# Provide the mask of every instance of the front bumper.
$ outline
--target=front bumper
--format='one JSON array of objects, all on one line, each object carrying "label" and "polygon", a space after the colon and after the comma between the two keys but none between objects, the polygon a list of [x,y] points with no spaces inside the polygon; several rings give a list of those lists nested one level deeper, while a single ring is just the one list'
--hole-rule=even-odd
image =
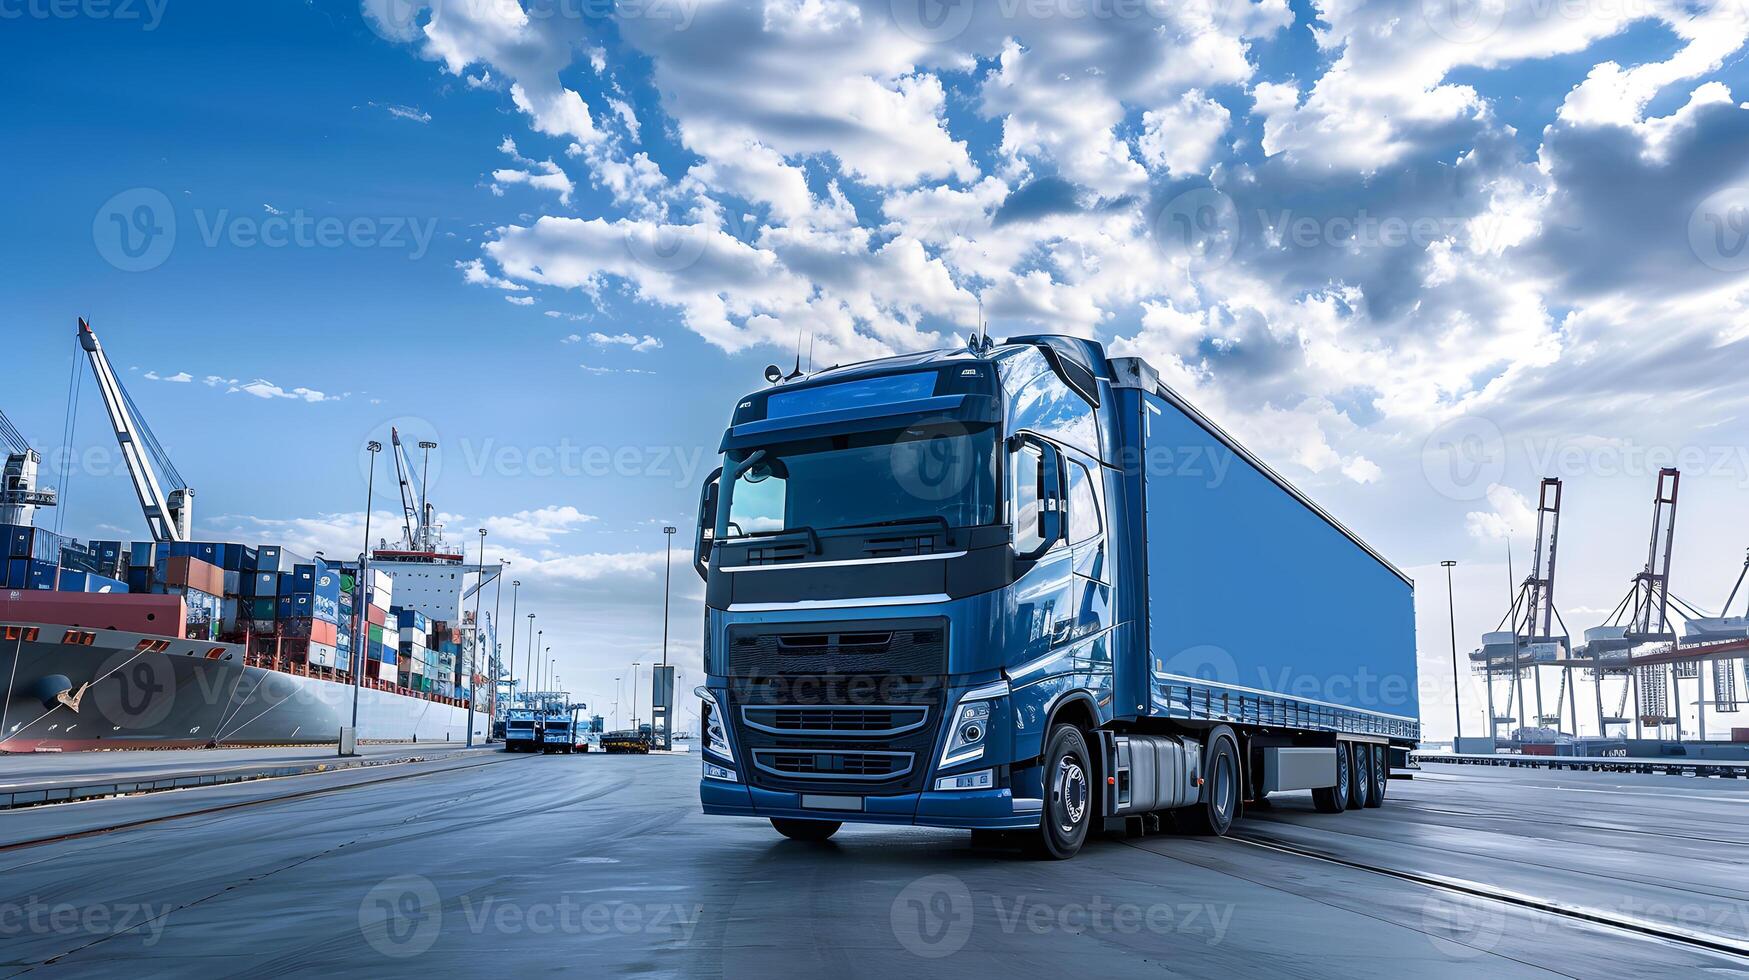
[{"label": "front bumper", "polygon": [[1038,827],[1042,811],[1040,801],[1014,798],[1012,788],[970,791],[935,792],[931,791],[891,796],[860,796],[862,810],[837,810],[803,806],[802,793],[775,791],[712,779],[702,779],[699,787],[705,814],[771,818],[804,819],[891,825],[910,825],[965,829],[1024,830]]}]

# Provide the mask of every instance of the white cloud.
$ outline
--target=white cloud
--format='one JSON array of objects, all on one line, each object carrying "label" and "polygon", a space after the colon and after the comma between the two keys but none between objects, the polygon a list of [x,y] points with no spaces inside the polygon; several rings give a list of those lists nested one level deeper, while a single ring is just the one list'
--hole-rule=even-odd
[{"label": "white cloud", "polygon": [[142,376],[148,380],[178,383],[187,383],[193,380],[193,376],[186,372],[179,372],[173,375],[166,376],[162,376],[153,371],[149,370]]},{"label": "white cloud", "polygon": [[596,516],[584,513],[571,505],[543,507],[539,509],[519,511],[510,515],[487,518],[482,524],[492,535],[520,543],[545,544],[597,520]]},{"label": "white cloud", "polygon": [[242,393],[266,400],[283,399],[303,401],[309,403],[316,403],[338,400],[345,397],[344,395],[331,395],[318,390],[300,386],[288,390],[263,379],[258,378],[246,383],[234,384],[227,388],[227,393]]},{"label": "white cloud", "polygon": [[395,118],[420,123],[429,123],[432,118],[430,114],[416,107],[396,104],[383,104],[372,101],[368,104],[375,108],[379,108]]},{"label": "white cloud", "polygon": [[625,346],[637,352],[646,352],[660,348],[664,345],[659,338],[649,335],[638,336],[628,333],[613,335],[607,335],[597,332],[593,332],[588,335],[588,341],[597,346]]},{"label": "white cloud", "polygon": [[508,302],[514,305],[525,306],[533,306],[536,300],[531,296],[505,296],[504,299]]},{"label": "white cloud", "polygon": [[1491,510],[1469,512],[1465,519],[1465,526],[1471,537],[1485,541],[1509,539],[1515,535],[1525,536],[1534,534],[1537,515],[1526,497],[1512,488],[1498,484],[1491,484],[1486,491],[1486,498]]},{"label": "white cloud", "polygon": [[1230,124],[1230,113],[1225,107],[1196,90],[1186,92],[1175,102],[1158,111],[1145,112],[1143,116],[1144,133],[1137,142],[1144,161],[1156,168],[1164,168],[1170,177],[1184,177],[1207,171]]}]

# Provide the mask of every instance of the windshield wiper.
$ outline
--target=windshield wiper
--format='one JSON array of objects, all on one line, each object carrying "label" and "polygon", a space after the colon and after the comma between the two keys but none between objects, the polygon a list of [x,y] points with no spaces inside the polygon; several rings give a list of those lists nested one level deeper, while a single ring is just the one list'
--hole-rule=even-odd
[{"label": "windshield wiper", "polygon": [[818,533],[811,525],[800,525],[781,529],[746,532],[741,536],[745,538],[760,537],[771,537],[792,534],[804,533],[808,536],[813,553],[819,554],[822,550]]}]

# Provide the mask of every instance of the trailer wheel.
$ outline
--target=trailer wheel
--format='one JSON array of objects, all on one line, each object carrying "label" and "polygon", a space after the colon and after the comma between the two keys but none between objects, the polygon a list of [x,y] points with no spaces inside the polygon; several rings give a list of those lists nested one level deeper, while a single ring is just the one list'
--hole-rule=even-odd
[{"label": "trailer wheel", "polygon": [[771,822],[776,830],[785,837],[793,840],[809,842],[824,842],[833,836],[842,826],[841,822],[835,822],[778,818],[771,818]]},{"label": "trailer wheel", "polygon": [[1051,860],[1064,860],[1074,857],[1084,845],[1098,805],[1091,757],[1084,734],[1072,724],[1058,724],[1051,731],[1044,757],[1045,800],[1040,829],[1031,840],[1029,849],[1034,857]]},{"label": "trailer wheel", "polygon": [[1370,808],[1377,808],[1383,805],[1389,778],[1389,747],[1383,745],[1371,746],[1372,762],[1372,783],[1366,804]]},{"label": "trailer wheel", "polygon": [[1231,736],[1218,730],[1210,742],[1205,758],[1204,792],[1202,801],[1184,810],[1185,828],[1189,833],[1206,836],[1226,836],[1239,812],[1241,777],[1238,754]]},{"label": "trailer wheel", "polygon": [[1351,756],[1345,743],[1339,743],[1336,747],[1337,770],[1335,786],[1313,789],[1314,806],[1320,813],[1340,813],[1348,808],[1351,782]]},{"label": "trailer wheel", "polygon": [[1357,810],[1368,806],[1372,788],[1371,746],[1363,743],[1355,743],[1351,748],[1353,759],[1350,769],[1352,782],[1349,796],[1348,809]]}]

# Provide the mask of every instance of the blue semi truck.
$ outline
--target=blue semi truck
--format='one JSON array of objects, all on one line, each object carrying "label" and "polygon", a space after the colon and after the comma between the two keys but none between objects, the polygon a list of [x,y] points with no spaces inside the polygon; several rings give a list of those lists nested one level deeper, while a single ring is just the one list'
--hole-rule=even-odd
[{"label": "blue semi truck", "polygon": [[791,839],[824,840],[846,822],[962,827],[988,839],[1020,840],[1044,858],[1072,857],[1093,833],[1173,825],[1197,833],[1224,835],[1246,806],[1278,792],[1307,790],[1324,813],[1382,804],[1391,761],[1419,739],[1412,580],[1166,386],[1142,359],[1109,357],[1096,342],[1039,335],[868,362],[775,383],[740,400],[722,441],[723,465],[703,486],[693,564],[706,582],[701,799],[706,813],[766,818]]}]

